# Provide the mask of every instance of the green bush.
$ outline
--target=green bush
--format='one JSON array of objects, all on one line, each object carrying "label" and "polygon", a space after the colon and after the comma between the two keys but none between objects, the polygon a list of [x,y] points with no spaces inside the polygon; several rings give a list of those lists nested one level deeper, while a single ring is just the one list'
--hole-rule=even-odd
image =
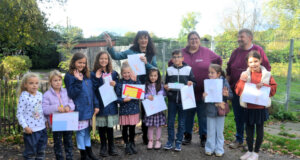
[{"label": "green bush", "polygon": [[24,74],[32,65],[32,63],[28,56],[20,55],[16,56],[7,56],[2,60],[1,65],[3,68],[4,73],[5,77],[10,78],[8,79],[12,79],[14,78],[18,75]]}]

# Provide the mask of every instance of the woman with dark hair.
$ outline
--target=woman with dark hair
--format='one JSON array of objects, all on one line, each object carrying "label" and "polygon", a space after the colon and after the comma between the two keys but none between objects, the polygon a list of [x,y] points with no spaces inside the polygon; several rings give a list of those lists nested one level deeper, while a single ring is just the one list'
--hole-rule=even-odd
[{"label": "woman with dark hair", "polygon": [[184,62],[188,64],[188,65],[192,67],[192,71],[195,76],[196,82],[196,86],[194,90],[195,92],[196,104],[196,108],[186,110],[185,129],[183,144],[185,145],[191,143],[192,135],[192,129],[193,129],[195,113],[197,113],[198,119],[199,129],[199,133],[201,142],[201,146],[204,147],[206,141],[207,125],[205,110],[206,112],[205,105],[202,99],[202,95],[204,90],[204,79],[208,79],[208,69],[211,63],[216,64],[222,65],[222,61],[221,57],[212,51],[205,47],[201,46],[200,37],[196,31],[193,31],[188,34],[188,45],[181,50],[184,58]]},{"label": "woman with dark hair", "polygon": [[[114,49],[112,45],[111,37],[107,34],[106,33],[104,37],[107,43],[107,50],[108,52],[114,60],[120,60],[127,59],[127,56],[130,55],[142,53],[145,53],[145,56],[141,56],[140,58],[145,64],[146,71],[153,68],[157,68],[156,58],[154,45],[150,36],[148,32],[146,31],[138,31],[136,36],[133,42],[133,46],[132,46],[127,50],[118,53],[114,51]],[[148,129],[144,122],[142,124],[143,140],[144,144],[148,145],[148,140],[147,135]],[[145,81],[146,75],[140,75],[142,76],[138,76],[138,77],[142,84],[145,84]],[[143,120],[145,116],[145,112],[143,107],[141,107],[142,112],[142,118]]]}]

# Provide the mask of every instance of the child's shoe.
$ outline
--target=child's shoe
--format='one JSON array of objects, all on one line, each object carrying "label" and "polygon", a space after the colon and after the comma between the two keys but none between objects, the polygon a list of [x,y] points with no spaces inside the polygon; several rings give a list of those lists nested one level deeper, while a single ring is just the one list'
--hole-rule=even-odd
[{"label": "child's shoe", "polygon": [[132,155],[133,153],[130,147],[129,143],[127,143],[125,149],[125,154]]},{"label": "child's shoe", "polygon": [[182,151],[181,150],[181,144],[180,143],[176,143],[175,145],[175,149],[174,150],[178,152]]},{"label": "child's shoe", "polygon": [[169,150],[173,148],[173,144],[172,143],[168,141],[165,145],[164,148],[165,150]]},{"label": "child's shoe", "polygon": [[129,145],[131,150],[133,154],[137,154],[137,150],[136,150],[134,142],[130,142]]},{"label": "child's shoe", "polygon": [[215,153],[216,157],[222,157],[223,155],[223,153],[216,153],[216,155]]},{"label": "child's shoe", "polygon": [[153,140],[149,140],[148,142],[147,149],[149,150],[153,149]]},{"label": "child's shoe", "polygon": [[249,160],[258,160],[258,156],[259,157],[258,153],[252,152],[251,156],[246,159]]},{"label": "child's shoe", "polygon": [[153,147],[157,150],[161,149],[161,144],[160,140],[156,140],[155,147]]},{"label": "child's shoe", "polygon": [[204,153],[208,156],[212,156],[212,152],[206,152]]},{"label": "child's shoe", "polygon": [[252,152],[247,151],[244,155],[240,157],[240,160],[247,160],[252,154]]}]

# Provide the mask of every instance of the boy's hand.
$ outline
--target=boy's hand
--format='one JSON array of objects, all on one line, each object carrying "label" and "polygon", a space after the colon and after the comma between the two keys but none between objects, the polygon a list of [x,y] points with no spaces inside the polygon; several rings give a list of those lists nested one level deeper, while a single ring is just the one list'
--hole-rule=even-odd
[{"label": "boy's hand", "polygon": [[227,87],[224,87],[223,90],[223,96],[229,97],[227,96],[229,96],[229,92]]},{"label": "boy's hand", "polygon": [[100,109],[98,108],[94,108],[94,115],[97,115],[99,113]]},{"label": "boy's hand", "polygon": [[150,94],[147,98],[152,101],[153,101],[154,97],[151,95]]},{"label": "boy's hand", "polygon": [[128,96],[124,98],[123,100],[124,102],[128,102],[132,99],[130,98]]},{"label": "boy's hand", "polygon": [[25,127],[24,129],[26,134],[32,134],[32,129],[28,127]]},{"label": "boy's hand", "polygon": [[205,92],[203,92],[203,98],[205,98],[208,94]]},{"label": "boy's hand", "polygon": [[166,84],[165,83],[164,87],[167,92],[169,89],[168,85]]},{"label": "boy's hand", "polygon": [[114,87],[116,84],[116,82],[114,81],[110,81],[110,85]]},{"label": "boy's hand", "polygon": [[68,106],[64,107],[64,111],[67,112],[71,111],[70,110],[70,108],[71,107]]},{"label": "boy's hand", "polygon": [[187,84],[189,86],[193,85],[193,82],[192,81],[188,81]]},{"label": "boy's hand", "polygon": [[58,112],[63,113],[61,112],[65,112],[65,109],[63,107],[59,106],[58,107]]},{"label": "boy's hand", "polygon": [[263,86],[263,83],[258,83],[257,85],[256,83],[256,88],[259,89]]},{"label": "boy's hand", "polygon": [[246,82],[248,77],[248,74],[245,72],[243,72],[240,77],[240,79]]}]

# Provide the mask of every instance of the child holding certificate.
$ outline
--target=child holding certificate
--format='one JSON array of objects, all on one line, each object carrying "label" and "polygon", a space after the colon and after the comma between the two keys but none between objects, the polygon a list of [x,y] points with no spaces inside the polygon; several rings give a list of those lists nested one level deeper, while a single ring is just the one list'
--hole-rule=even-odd
[{"label": "child holding certificate", "polygon": [[100,154],[103,158],[108,156],[107,151],[107,143],[108,145],[108,151],[109,155],[113,156],[117,156],[118,154],[115,148],[114,143],[114,134],[113,127],[119,123],[118,108],[116,101],[112,102],[106,106],[105,107],[98,89],[101,86],[105,84],[103,83],[108,83],[112,86],[115,87],[117,82],[119,81],[119,74],[115,71],[113,70],[112,66],[112,62],[110,56],[107,52],[101,52],[99,53],[98,53],[95,59],[93,71],[91,75],[93,82],[93,87],[96,95],[99,101],[99,106],[100,110],[96,118],[96,126],[98,127],[98,131],[100,136],[101,144],[100,150]]},{"label": "child holding certificate", "polygon": [[[239,158],[242,160],[257,160],[259,156],[258,153],[261,145],[263,141],[264,127],[264,123],[267,119],[265,112],[265,106],[258,105],[249,103],[244,104],[240,101],[242,106],[246,106],[245,120],[246,126],[246,130],[248,150],[244,155]],[[241,96],[246,82],[256,84],[256,88],[259,89],[263,86],[270,87],[270,97],[275,95],[276,91],[277,85],[275,81],[270,72],[265,69],[261,64],[262,60],[260,54],[256,51],[253,50],[248,54],[246,58],[248,66],[248,69],[242,73],[239,80],[236,85],[235,92],[236,90],[237,95]],[[254,131],[256,131],[256,138],[254,151],[253,149],[254,135]]]},{"label": "child holding certificate", "polygon": [[[161,138],[161,130],[162,130],[161,126],[166,125],[166,118],[163,112],[160,112],[153,115],[144,118],[144,122],[148,128],[148,144],[147,149],[152,149],[153,147],[153,134],[155,127],[156,129],[156,140],[154,148],[156,149],[160,149],[161,147],[160,136]],[[154,95],[163,95],[165,94],[163,86],[161,80],[161,76],[159,70],[154,68],[155,69],[150,69],[147,75],[146,80],[146,87],[145,85],[146,91],[145,98],[152,100]],[[161,107],[159,106],[153,106],[156,107]]]},{"label": "child holding certificate", "polygon": [[[223,156],[224,152],[224,134],[223,136],[224,127],[225,115],[222,115],[218,114],[218,109],[225,109],[225,105],[229,105],[227,103],[227,99],[232,97],[232,92],[230,88],[229,84],[225,78],[225,75],[220,65],[216,64],[211,64],[209,68],[209,73],[208,75],[210,79],[222,79],[223,85],[223,89],[222,93],[223,97],[223,102],[219,103],[206,103],[207,126],[207,140],[205,146],[205,154],[209,156],[211,156],[214,152],[217,157],[219,157]],[[203,92],[203,97],[207,96],[208,93]]]},{"label": "child holding certificate", "polygon": [[[139,106],[139,100],[137,99],[132,99],[128,97],[122,98],[122,92],[123,84],[141,84],[134,74],[129,65],[127,61],[122,64],[121,71],[122,79],[117,84],[116,89],[116,93],[118,97],[118,100],[116,100],[120,103],[119,116],[119,124],[122,125],[123,130],[122,131],[122,137],[124,141],[125,145],[126,143],[125,153],[130,155],[138,153],[135,147],[134,139],[135,135],[135,130],[136,124],[140,123],[139,122],[139,115],[140,111]],[[129,131],[129,137],[128,134],[128,129]]]},{"label": "child holding certificate", "polygon": [[[73,111],[75,107],[73,101],[68,97],[66,89],[62,87],[62,76],[60,72],[56,70],[54,70],[50,72],[49,79],[49,83],[50,85],[49,90],[44,93],[42,103],[43,111],[49,122],[52,116],[53,112],[62,112],[60,113],[66,112]],[[53,132],[54,148],[56,159],[64,159],[62,146],[64,145],[65,151],[66,159],[73,159],[73,146],[72,139],[73,131],[55,131],[57,132]],[[63,140],[64,143],[62,143],[62,138]],[[50,121],[50,125],[51,127],[51,123]]]}]

